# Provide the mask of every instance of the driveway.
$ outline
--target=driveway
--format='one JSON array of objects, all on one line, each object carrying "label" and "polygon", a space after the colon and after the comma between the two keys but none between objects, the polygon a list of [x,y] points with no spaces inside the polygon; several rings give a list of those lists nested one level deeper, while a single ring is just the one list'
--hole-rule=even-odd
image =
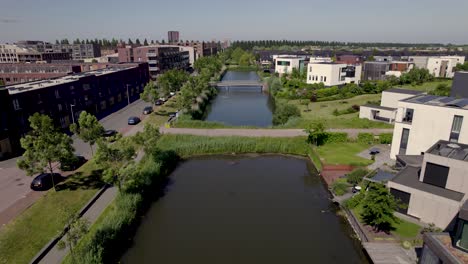
[{"label": "driveway", "polygon": [[[38,192],[30,190],[30,184],[33,178],[26,175],[24,171],[18,169],[16,165],[18,157],[3,161],[0,161],[0,227],[8,222],[31,205],[46,192]],[[100,123],[107,129],[114,129],[124,134],[134,134],[136,131],[141,130],[140,126],[128,126],[127,121],[128,117],[133,115],[142,117],[142,109],[149,104],[141,100],[137,100],[126,107],[100,120]],[[89,145],[76,137],[77,136],[73,136],[75,152],[89,158],[91,157],[91,151]]]}]

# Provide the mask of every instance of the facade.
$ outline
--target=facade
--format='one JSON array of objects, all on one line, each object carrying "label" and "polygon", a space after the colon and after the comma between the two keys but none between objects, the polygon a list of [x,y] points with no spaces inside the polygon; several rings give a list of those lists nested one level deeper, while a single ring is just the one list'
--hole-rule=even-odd
[{"label": "facade", "polygon": [[395,121],[397,113],[398,103],[399,101],[421,94],[423,92],[412,90],[392,88],[382,92],[381,103],[380,105],[374,105],[368,104],[360,106],[360,110],[359,117],[367,119],[374,121],[378,121],[392,123]]},{"label": "facade", "polygon": [[175,43],[175,45],[185,47],[192,47],[194,48],[195,56],[195,60],[201,57],[208,56],[216,55],[218,52],[219,47],[218,43],[217,43],[213,41],[209,42],[191,41],[184,41],[186,42],[181,42]]},{"label": "facade", "polygon": [[146,46],[136,47],[126,46],[128,47],[118,49],[119,62],[123,63],[126,62],[147,62],[149,66],[150,78],[155,79],[160,74],[171,69],[179,69],[184,70],[188,69],[190,60],[188,51],[180,51],[180,47],[172,46],[166,46],[155,45],[151,46]]},{"label": "facade", "polygon": [[353,55],[340,55],[335,58],[337,58],[336,62],[338,63],[342,63],[350,65],[355,64],[361,64],[363,63],[363,59],[361,56]]},{"label": "facade", "polygon": [[428,149],[425,152],[421,157],[422,162],[408,165],[407,160],[416,156],[399,155],[397,161],[406,165],[395,177],[386,184],[393,196],[401,201],[407,207],[399,209],[400,212],[417,218],[424,223],[432,223],[436,226],[444,230],[452,231],[456,226],[458,215],[464,203],[468,197],[464,197],[468,192],[468,154],[466,151],[468,145],[443,140],[439,140]]},{"label": "facade", "polygon": [[179,31],[168,31],[168,42],[171,43],[178,43],[179,41]]},{"label": "facade", "polygon": [[86,111],[101,118],[125,106],[130,102],[139,99],[139,95],[149,80],[148,67],[147,63],[125,65],[120,68],[110,68],[65,76],[53,79],[7,86],[0,89],[3,94],[0,100],[4,100],[6,104],[12,106],[7,115],[10,120],[10,127],[15,129],[7,132],[6,137],[2,134],[2,145],[8,145],[12,147],[7,151],[2,151],[2,155],[21,153],[19,138],[30,130],[28,120],[29,116],[37,112],[48,115],[52,118],[57,126],[66,130],[71,123],[78,118],[81,111]]},{"label": "facade", "polygon": [[[434,263],[453,264],[468,263],[468,256],[467,252],[468,248],[468,233],[463,232],[464,228],[460,228],[460,235],[453,236],[449,233],[424,233],[423,238],[424,243],[423,246],[420,261],[419,263]],[[467,219],[460,216],[460,222],[466,224]]]},{"label": "facade", "polygon": [[455,72],[453,81],[450,94],[451,97],[462,98],[468,98],[468,72],[466,71],[461,71],[459,72]]},{"label": "facade", "polygon": [[10,139],[10,135],[15,135],[14,127],[12,123],[11,115],[13,107],[9,97],[8,91],[5,89],[0,89],[0,161],[9,157],[13,154],[13,150],[12,145]]},{"label": "facade", "polygon": [[286,74],[290,74],[294,68],[301,72],[304,70],[304,63],[306,58],[301,56],[281,55],[275,55],[273,56],[273,60],[275,67],[275,72],[281,74],[279,75]]},{"label": "facade", "polygon": [[446,140],[454,142],[468,143],[468,131],[466,125],[463,121],[468,118],[468,99],[459,99],[455,98],[421,94],[399,101],[395,123],[390,158],[395,159],[397,155],[419,155],[431,147],[438,140]]},{"label": "facade", "polygon": [[86,59],[91,58],[101,57],[101,50],[99,45],[95,44],[52,44],[52,48],[54,52],[56,52],[69,53],[72,59],[75,60],[82,60]]},{"label": "facade", "polygon": [[454,68],[458,63],[462,64],[466,61],[464,56],[410,56],[409,61],[414,63],[416,67],[421,68],[427,69],[434,77],[447,78],[454,78]]},{"label": "facade", "polygon": [[377,61],[373,62],[368,61],[364,62],[363,71],[363,80],[368,81],[386,80],[386,73],[390,71],[390,63],[385,61]]},{"label": "facade", "polygon": [[18,55],[17,54],[28,50],[24,49],[23,49],[15,45],[7,44],[0,44],[0,63],[19,63]]},{"label": "facade", "polygon": [[322,83],[326,86],[337,86],[344,85],[348,83],[354,83],[359,84],[361,79],[361,65],[350,65],[341,63],[327,62],[315,62],[318,60],[315,58],[311,58],[311,62],[307,65],[307,82],[312,84],[317,83]]},{"label": "facade", "polygon": [[[45,62],[49,63],[53,61],[70,60],[70,54],[65,52],[58,52],[50,51],[46,52],[42,51],[38,51],[26,46],[13,45],[7,44],[0,44],[0,63],[28,63]],[[44,50],[43,48],[39,50]]]}]

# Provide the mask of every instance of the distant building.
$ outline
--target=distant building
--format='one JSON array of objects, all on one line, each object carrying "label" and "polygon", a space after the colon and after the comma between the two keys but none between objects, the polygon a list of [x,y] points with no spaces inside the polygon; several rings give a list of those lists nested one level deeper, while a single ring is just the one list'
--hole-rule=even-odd
[{"label": "distant building", "polygon": [[446,78],[454,78],[454,68],[458,63],[462,64],[466,61],[464,56],[410,56],[409,61],[414,63],[417,68],[423,68],[428,70],[430,74],[431,74],[435,77]]},{"label": "distant building", "polygon": [[57,52],[41,52],[34,50],[30,48],[22,47],[17,45],[5,44],[0,44],[0,63],[26,63],[47,62],[49,63],[53,61],[64,60],[69,60],[71,56],[67,53]]},{"label": "distant building", "polygon": [[0,131],[0,156],[7,156],[13,154],[18,154],[22,151],[18,140],[30,130],[28,118],[36,112],[49,115],[58,127],[66,130],[71,123],[78,118],[81,111],[86,111],[101,118],[125,106],[130,102],[139,99],[139,95],[149,80],[148,63],[139,63],[137,64],[130,64],[93,71],[75,74],[48,80],[44,80],[7,86],[0,88],[0,117],[2,121],[0,125],[8,129]]},{"label": "distant building", "polygon": [[381,61],[366,61],[365,63],[364,61],[363,72],[363,80],[366,81],[370,81],[385,80],[386,78],[386,73],[390,71],[390,64],[389,62]]},{"label": "distant building", "polygon": [[41,53],[68,53],[68,60],[82,60],[90,58],[101,57],[101,47],[97,44],[52,44],[47,42],[41,41],[35,41],[27,40],[17,42],[16,45],[28,49]]},{"label": "distant building", "polygon": [[126,46],[128,47],[118,49],[119,62],[123,63],[126,62],[147,62],[149,66],[150,78],[155,79],[160,74],[171,69],[181,69],[183,70],[188,69],[190,62],[189,51],[181,51],[180,47],[174,46],[154,45],[152,46],[144,46],[136,47]]},{"label": "distant building", "polygon": [[353,64],[362,64],[363,60],[361,56],[353,55],[338,55],[336,58],[336,62],[338,63],[342,63],[350,65]]},{"label": "distant building", "polygon": [[301,72],[304,70],[304,65],[306,58],[302,56],[282,55],[274,55],[273,58],[273,62],[275,66],[275,72],[281,74],[279,75],[285,74],[289,74],[295,69]]},{"label": "distant building", "polygon": [[455,72],[450,95],[451,97],[455,97],[468,98],[468,72],[466,71],[462,71],[458,72]]},{"label": "distant building", "polygon": [[354,83],[359,84],[361,79],[361,75],[362,67],[360,64],[351,64],[331,62],[331,58],[323,57],[314,57],[310,58],[310,62],[307,66],[307,78],[306,82],[311,84],[318,83],[322,83],[326,86],[339,86],[344,85],[348,83]]},{"label": "distant building", "polygon": [[420,91],[403,89],[392,88],[384,91],[382,93],[381,101],[380,105],[367,104],[360,106],[360,111],[359,118],[363,118],[368,119],[374,121],[379,121],[391,123],[395,122],[396,117],[398,108],[398,104],[400,100],[403,100],[424,93]]},{"label": "distant building", "polygon": [[179,41],[179,31],[168,31],[168,42],[171,43],[178,43]]},{"label": "distant building", "polygon": [[183,42],[179,42],[175,45],[189,47],[193,47],[195,52],[195,60],[202,57],[215,55],[217,54],[220,47],[218,47],[218,43],[217,43],[213,41],[209,42],[191,41],[187,41]]}]

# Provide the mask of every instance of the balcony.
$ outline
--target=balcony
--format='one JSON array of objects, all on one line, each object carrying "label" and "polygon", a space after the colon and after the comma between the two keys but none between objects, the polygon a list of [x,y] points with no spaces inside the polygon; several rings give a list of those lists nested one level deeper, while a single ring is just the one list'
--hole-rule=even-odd
[{"label": "balcony", "polygon": [[148,64],[158,64],[158,60],[148,60]]},{"label": "balcony", "polygon": [[149,57],[157,57],[157,54],[155,53],[147,53],[146,56]]}]

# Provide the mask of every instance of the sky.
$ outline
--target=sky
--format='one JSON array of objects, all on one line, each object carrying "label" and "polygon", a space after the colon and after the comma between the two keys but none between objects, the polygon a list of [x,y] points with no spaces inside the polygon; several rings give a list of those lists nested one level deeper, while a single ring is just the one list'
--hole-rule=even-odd
[{"label": "sky", "polygon": [[137,38],[158,40],[167,39],[167,30],[179,30],[181,40],[260,40],[264,39],[313,40],[364,42],[454,43],[459,44],[468,43],[468,0],[270,0],[237,0],[231,1],[195,0],[6,0],[0,0],[0,42],[14,42],[20,40],[35,40],[54,41],[58,39],[115,38],[120,39]]}]

